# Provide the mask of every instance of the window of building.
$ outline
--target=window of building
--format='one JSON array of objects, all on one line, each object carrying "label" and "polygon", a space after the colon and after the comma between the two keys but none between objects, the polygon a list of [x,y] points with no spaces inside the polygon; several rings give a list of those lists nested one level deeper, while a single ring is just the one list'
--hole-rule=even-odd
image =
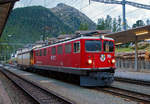
[{"label": "window of building", "polygon": [[44,48],[44,56],[46,56],[47,52],[46,48],[45,50]]},{"label": "window of building", "polygon": [[56,53],[56,47],[52,47],[52,55],[55,55]]},{"label": "window of building", "polygon": [[111,41],[104,41],[103,45],[105,53],[106,52],[113,52],[114,50],[114,43]]},{"label": "window of building", "polygon": [[40,50],[40,52],[39,56],[42,56],[42,50]]},{"label": "window of building", "polygon": [[62,54],[63,52],[63,48],[61,44],[59,47],[58,45],[57,52],[58,54]]},{"label": "window of building", "polygon": [[79,42],[75,42],[74,45],[74,51],[75,53],[79,53],[80,51],[80,42],[78,41]]},{"label": "window of building", "polygon": [[85,48],[87,52],[100,52],[102,48],[102,42],[99,40],[86,40],[85,43]]},{"label": "window of building", "polygon": [[71,53],[71,48],[72,50],[71,43],[68,44],[66,44],[65,47],[65,53]]}]

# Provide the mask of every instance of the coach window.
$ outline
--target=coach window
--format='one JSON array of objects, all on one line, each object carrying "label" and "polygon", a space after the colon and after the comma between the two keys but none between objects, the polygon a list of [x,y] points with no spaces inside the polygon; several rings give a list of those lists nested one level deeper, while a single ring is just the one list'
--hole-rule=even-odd
[{"label": "coach window", "polygon": [[58,45],[57,52],[58,54],[62,54],[63,53],[63,49],[61,44],[59,47]]},{"label": "coach window", "polygon": [[40,52],[39,56],[42,56],[42,50],[40,50]]},{"label": "coach window", "polygon": [[104,49],[104,52],[113,52],[114,50],[114,43],[111,41],[104,41],[103,45]]},{"label": "coach window", "polygon": [[71,53],[72,46],[71,48],[71,45],[73,44],[68,43],[70,44],[66,44],[65,47],[65,53]]},{"label": "coach window", "polygon": [[79,53],[80,51],[80,42],[78,41],[79,42],[75,42],[74,45],[74,51],[75,53]]},{"label": "coach window", "polygon": [[37,56],[39,56],[40,52],[39,54],[39,49],[37,52]]},{"label": "coach window", "polygon": [[52,55],[55,55],[56,53],[56,47],[52,47]]},{"label": "coach window", "polygon": [[44,48],[44,56],[46,56],[47,52],[46,48],[45,50]]},{"label": "coach window", "polygon": [[35,52],[36,56],[38,56],[38,51]]}]

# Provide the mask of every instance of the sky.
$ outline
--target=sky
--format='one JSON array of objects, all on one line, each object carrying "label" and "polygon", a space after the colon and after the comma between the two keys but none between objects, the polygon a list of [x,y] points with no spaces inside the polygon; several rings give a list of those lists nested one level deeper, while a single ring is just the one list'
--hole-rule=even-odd
[{"label": "sky", "polygon": [[[96,23],[97,23],[98,18],[104,18],[108,15],[109,15],[113,18],[118,18],[118,16],[121,16],[122,19],[122,5],[112,4],[107,4],[91,1],[90,6],[89,4],[89,0],[21,0],[15,4],[15,8],[22,7],[30,6],[35,5],[39,5],[44,6],[48,8],[52,8],[56,6],[59,3],[64,3],[70,6],[74,7],[86,15],[92,20]],[[126,19],[130,27],[131,26],[138,20],[142,20],[147,21],[145,20],[150,19],[150,10],[143,9],[130,6],[126,5]],[[128,0],[128,1],[140,3],[148,5],[150,5],[150,0]],[[117,0],[120,1],[122,0]]]}]

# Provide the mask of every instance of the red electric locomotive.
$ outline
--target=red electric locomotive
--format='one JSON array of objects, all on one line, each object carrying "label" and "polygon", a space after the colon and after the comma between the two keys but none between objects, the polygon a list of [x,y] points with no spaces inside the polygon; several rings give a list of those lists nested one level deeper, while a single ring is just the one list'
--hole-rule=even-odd
[{"label": "red electric locomotive", "polygon": [[[114,55],[115,51],[114,40],[111,38],[107,38],[103,36],[99,37],[83,36],[81,34],[81,36],[74,38],[61,41],[58,42],[50,45],[34,49],[33,49],[29,52],[30,54],[30,67],[33,67],[39,69],[48,70],[66,73],[78,75],[80,76],[80,85],[83,86],[108,86],[112,83],[114,79],[115,65],[115,57]],[[20,63],[20,65],[23,64],[24,63]]]}]

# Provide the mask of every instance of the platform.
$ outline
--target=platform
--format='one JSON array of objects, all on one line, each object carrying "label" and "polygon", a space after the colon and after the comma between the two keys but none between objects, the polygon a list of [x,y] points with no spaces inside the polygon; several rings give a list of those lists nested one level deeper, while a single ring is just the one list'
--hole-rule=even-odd
[{"label": "platform", "polygon": [[[141,81],[147,81],[150,82],[150,72],[134,72],[134,71],[131,71],[132,69],[131,70],[125,70],[125,69],[117,69],[115,73],[115,77],[119,77],[119,78],[128,78],[128,79],[141,80]],[[133,69],[134,70],[134,69]]]},{"label": "platform", "polygon": [[1,81],[0,82],[0,104],[12,104],[10,99],[7,93],[7,92],[4,87]]},{"label": "platform", "polygon": [[61,95],[77,103],[78,104],[99,104],[100,101],[101,103],[102,104],[110,104],[111,101],[111,104],[136,104],[136,102],[132,101],[128,101],[123,98],[118,97],[113,95],[98,91],[96,91],[96,90],[84,87],[80,87],[80,86],[69,83],[54,79],[46,77],[41,76],[36,74],[23,71],[19,70],[18,69],[7,66],[4,68],[11,71],[14,73],[16,73],[21,76],[37,83],[42,85],[44,87],[50,90],[52,90]]}]

